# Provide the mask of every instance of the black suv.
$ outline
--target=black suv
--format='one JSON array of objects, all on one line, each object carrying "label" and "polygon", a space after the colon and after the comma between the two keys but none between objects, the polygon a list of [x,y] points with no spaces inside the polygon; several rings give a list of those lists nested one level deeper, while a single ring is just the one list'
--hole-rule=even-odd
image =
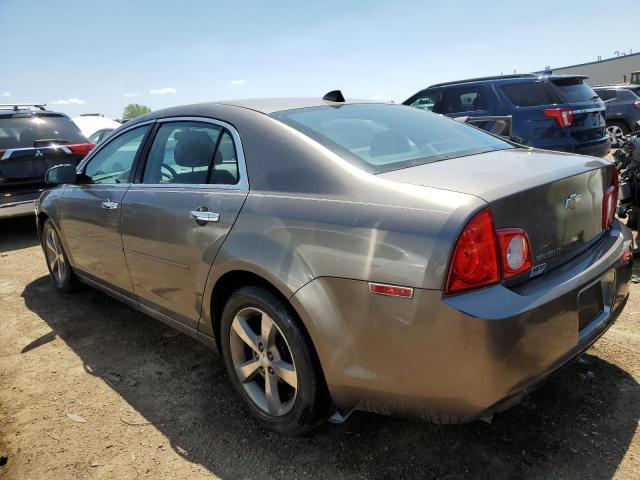
[{"label": "black suv", "polygon": [[46,187],[44,180],[45,174],[49,167],[61,164],[77,164],[94,146],[85,138],[72,120],[64,114],[46,110],[45,104],[1,104],[0,109],[0,219],[17,216],[33,214],[35,201]]},{"label": "black suv", "polygon": [[606,117],[607,131],[613,144],[616,145],[622,136],[626,135],[640,128],[640,85],[613,85],[594,87],[594,90],[605,103],[606,109]]},{"label": "black suv", "polygon": [[578,75],[555,75],[549,72],[542,75],[526,74],[479,78],[433,85],[415,94],[402,103],[453,117],[466,117],[470,118],[508,116],[512,118],[512,139],[518,143],[534,147],[603,157],[610,151],[610,143],[605,128],[604,103],[585,81],[587,77]]}]

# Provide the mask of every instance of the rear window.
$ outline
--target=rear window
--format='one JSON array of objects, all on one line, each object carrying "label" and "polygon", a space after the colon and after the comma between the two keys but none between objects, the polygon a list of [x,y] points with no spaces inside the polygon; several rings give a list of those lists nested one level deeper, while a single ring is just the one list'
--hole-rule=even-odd
[{"label": "rear window", "polygon": [[511,144],[477,129],[450,119],[415,108],[399,105],[377,104],[351,104],[338,107],[323,106],[275,112],[271,116],[307,135],[365,171],[375,174],[451,158],[513,148]]},{"label": "rear window", "polygon": [[507,85],[501,87],[503,91],[513,104],[520,107],[526,107],[548,105],[559,103],[561,102],[557,94],[553,91],[551,87],[542,82],[530,82],[526,83]]},{"label": "rear window", "polygon": [[565,79],[560,79],[552,80],[552,82],[559,90],[564,102],[569,103],[576,103],[587,102],[594,99],[594,97],[598,97],[593,90],[588,84],[584,83],[582,79],[578,78],[567,78]]},{"label": "rear window", "polygon": [[75,143],[87,143],[86,139],[70,118],[58,115],[48,115],[16,114],[11,117],[0,117],[0,149],[25,148],[40,146],[49,142],[74,144]]}]

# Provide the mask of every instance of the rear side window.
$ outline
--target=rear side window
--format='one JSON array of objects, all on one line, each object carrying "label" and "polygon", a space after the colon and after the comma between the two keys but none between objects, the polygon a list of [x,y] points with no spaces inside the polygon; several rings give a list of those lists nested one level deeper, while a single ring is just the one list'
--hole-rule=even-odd
[{"label": "rear side window", "polygon": [[593,89],[580,78],[564,78],[560,79],[552,80],[552,82],[559,90],[564,102],[569,103],[576,103],[587,102],[594,99],[594,97],[598,98]]},{"label": "rear side window", "polygon": [[142,183],[149,184],[205,184],[209,183],[224,184],[236,184],[238,180],[238,172],[236,152],[232,137],[223,127],[209,123],[195,122],[169,122],[161,125],[156,134],[151,147],[143,176]]},{"label": "rear side window", "polygon": [[429,111],[433,111],[435,106],[440,100],[442,96],[442,91],[432,91],[430,92],[426,92],[419,94],[419,96],[408,105],[410,106]]},{"label": "rear side window", "polygon": [[616,98],[616,91],[614,90],[605,90],[599,89],[601,90],[595,90],[596,94],[604,101],[612,100],[612,99]]},{"label": "rear side window", "polygon": [[542,82],[529,82],[525,83],[508,85],[501,86],[502,90],[512,103],[519,107],[526,107],[548,105],[559,103],[561,101],[557,95],[549,86]]},{"label": "rear side window", "polygon": [[57,143],[68,144],[86,143],[87,140],[70,118],[61,115],[41,114],[36,115],[30,114],[16,114],[10,117],[0,118],[0,149],[29,148],[43,146],[53,142]]}]

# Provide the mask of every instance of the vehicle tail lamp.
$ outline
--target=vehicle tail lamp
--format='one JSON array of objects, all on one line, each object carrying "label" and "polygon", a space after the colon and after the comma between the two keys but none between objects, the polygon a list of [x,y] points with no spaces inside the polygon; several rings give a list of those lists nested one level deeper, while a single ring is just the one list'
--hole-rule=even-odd
[{"label": "vehicle tail lamp", "polygon": [[562,128],[566,128],[571,126],[573,122],[573,110],[570,108],[554,108],[552,109],[546,109],[543,111],[545,116],[549,117],[554,118],[557,122]]},{"label": "vehicle tail lamp", "polygon": [[602,228],[606,230],[611,227],[614,217],[617,205],[618,197],[618,173],[615,165],[612,165],[612,173],[610,183],[610,185],[605,192],[602,205]]},{"label": "vehicle tail lamp", "polygon": [[530,245],[527,235],[523,230],[516,228],[495,229],[492,214],[488,208],[480,212],[466,225],[455,246],[446,286],[445,293],[450,294],[474,289],[493,284],[527,271],[532,266]]}]

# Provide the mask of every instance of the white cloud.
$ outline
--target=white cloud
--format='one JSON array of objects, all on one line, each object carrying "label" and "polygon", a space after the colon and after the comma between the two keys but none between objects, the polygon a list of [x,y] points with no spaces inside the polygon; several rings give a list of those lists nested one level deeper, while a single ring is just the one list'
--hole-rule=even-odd
[{"label": "white cloud", "polygon": [[176,89],[172,87],[164,87],[162,88],[149,90],[149,93],[154,95],[158,95],[173,94],[177,93]]},{"label": "white cloud", "polygon": [[237,80],[233,80],[229,82],[231,86],[236,86],[245,84],[248,81],[245,79],[241,79]]},{"label": "white cloud", "polygon": [[0,93],[0,97],[9,97],[11,96],[10,92],[6,91],[4,91]]},{"label": "white cloud", "polygon": [[122,96],[125,98],[129,98],[138,96],[139,94],[138,92],[135,92],[131,93],[127,93]]},{"label": "white cloud", "polygon": [[83,100],[78,98],[72,97],[73,98],[65,99],[60,99],[50,103],[56,105],[81,105],[86,103],[87,102]]}]

